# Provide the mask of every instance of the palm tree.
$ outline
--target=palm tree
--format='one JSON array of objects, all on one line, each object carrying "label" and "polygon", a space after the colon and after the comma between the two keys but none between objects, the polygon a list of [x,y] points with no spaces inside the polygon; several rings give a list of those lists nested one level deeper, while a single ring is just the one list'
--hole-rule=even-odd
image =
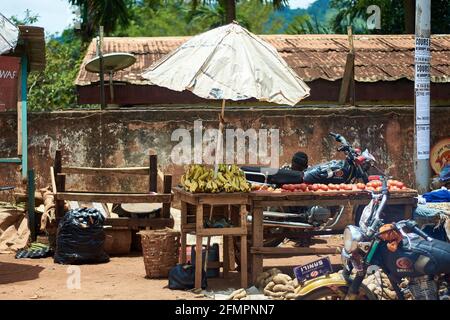
[{"label": "palm tree", "polygon": [[[199,3],[199,0],[192,0],[191,3],[193,11],[196,11],[198,6],[201,4],[209,6],[217,4],[221,8],[219,11],[222,11],[224,14],[223,20],[225,24],[229,24],[236,20],[236,5],[239,0],[216,0],[218,1],[210,0],[201,0],[201,3]],[[266,3],[271,3],[275,9],[280,9],[288,4],[288,0],[274,0],[270,1],[266,0],[260,0],[261,2]]]},{"label": "palm tree", "polygon": [[116,29],[119,24],[124,27],[128,25],[130,20],[129,5],[132,3],[128,0],[68,0],[71,5],[78,6],[80,9],[82,22],[81,27],[81,34],[83,41],[88,41],[95,35],[96,31],[99,26],[104,26],[104,31],[106,35],[110,34]]}]

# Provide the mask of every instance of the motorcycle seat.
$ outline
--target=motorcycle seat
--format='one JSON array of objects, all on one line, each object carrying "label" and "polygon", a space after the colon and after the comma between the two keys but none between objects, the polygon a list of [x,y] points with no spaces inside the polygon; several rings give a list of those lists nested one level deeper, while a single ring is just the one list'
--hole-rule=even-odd
[{"label": "motorcycle seat", "polygon": [[[421,255],[425,256],[426,258],[417,260],[415,266],[417,270],[429,275],[444,274],[450,274],[450,243],[444,241],[433,239],[433,241],[428,241],[421,238],[416,238],[411,241],[411,249]],[[408,246],[407,242],[404,242],[404,246]]]},{"label": "motorcycle seat", "polygon": [[415,210],[413,212],[413,219],[421,226],[426,225],[430,225],[435,226],[439,224],[441,220],[441,213],[442,211],[436,209],[430,208],[425,205],[421,205],[419,204]]}]

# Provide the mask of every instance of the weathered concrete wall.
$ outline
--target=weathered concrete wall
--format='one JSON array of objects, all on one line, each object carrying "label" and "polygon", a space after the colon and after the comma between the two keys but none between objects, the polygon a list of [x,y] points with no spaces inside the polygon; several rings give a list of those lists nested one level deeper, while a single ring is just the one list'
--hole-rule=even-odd
[{"label": "weathered concrete wall", "polygon": [[[61,148],[63,153],[63,163],[69,165],[110,167],[137,166],[148,164],[148,153],[150,149],[158,153],[159,165],[164,171],[174,174],[174,183],[178,182],[183,168],[172,163],[170,156],[172,148],[178,143],[170,141],[173,130],[180,128],[193,129],[194,120],[202,120],[205,127],[217,128],[218,110],[190,109],[177,109],[153,108],[140,110],[74,111],[43,113],[31,113],[29,117],[29,166],[36,169],[37,187],[41,187],[49,184],[49,168],[52,163],[56,148]],[[367,149],[377,158],[379,167],[388,170],[390,174],[412,185],[414,178],[414,173],[412,160],[414,144],[413,135],[413,107],[398,107],[330,108],[322,108],[226,110],[227,128],[280,129],[281,147],[281,156],[280,163],[289,162],[293,153],[299,150],[306,151],[310,157],[310,164],[338,157],[335,144],[327,134],[331,131],[340,133],[347,137],[349,142]],[[73,176],[68,179],[68,188],[79,188],[89,190],[130,190],[143,191],[148,189],[148,179],[135,177],[108,181],[100,177],[87,177]],[[16,155],[16,115],[12,113],[0,113],[0,157],[11,157]],[[450,107],[434,107],[432,111],[432,143],[450,135],[449,115]],[[17,180],[19,175],[14,165],[0,165],[1,184]]]}]

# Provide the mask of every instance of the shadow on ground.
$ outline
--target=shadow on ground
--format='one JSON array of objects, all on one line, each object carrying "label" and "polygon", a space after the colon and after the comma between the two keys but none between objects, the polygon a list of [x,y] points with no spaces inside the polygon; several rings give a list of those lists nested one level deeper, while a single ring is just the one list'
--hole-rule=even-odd
[{"label": "shadow on ground", "polygon": [[34,266],[12,263],[4,262],[0,262],[0,284],[7,284],[16,282],[33,280],[38,278],[40,273],[44,268],[40,266]]}]

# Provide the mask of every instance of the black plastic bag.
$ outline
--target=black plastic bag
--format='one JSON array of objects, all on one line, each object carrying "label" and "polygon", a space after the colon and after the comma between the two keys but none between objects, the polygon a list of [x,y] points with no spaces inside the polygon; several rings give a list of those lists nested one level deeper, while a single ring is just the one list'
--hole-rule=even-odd
[{"label": "black plastic bag", "polygon": [[104,263],[109,261],[109,257],[104,250],[105,233],[103,227],[105,219],[101,213],[96,209],[92,208],[81,208],[68,211],[58,225],[56,244],[56,249],[53,262],[63,264],[83,264]]},{"label": "black plastic bag", "polygon": [[[169,271],[168,279],[169,281],[169,288],[173,290],[187,290],[195,288],[195,267],[189,264],[178,264]],[[207,285],[207,279],[206,274],[204,270],[202,270],[202,278],[201,285],[202,289],[206,289]]]}]

